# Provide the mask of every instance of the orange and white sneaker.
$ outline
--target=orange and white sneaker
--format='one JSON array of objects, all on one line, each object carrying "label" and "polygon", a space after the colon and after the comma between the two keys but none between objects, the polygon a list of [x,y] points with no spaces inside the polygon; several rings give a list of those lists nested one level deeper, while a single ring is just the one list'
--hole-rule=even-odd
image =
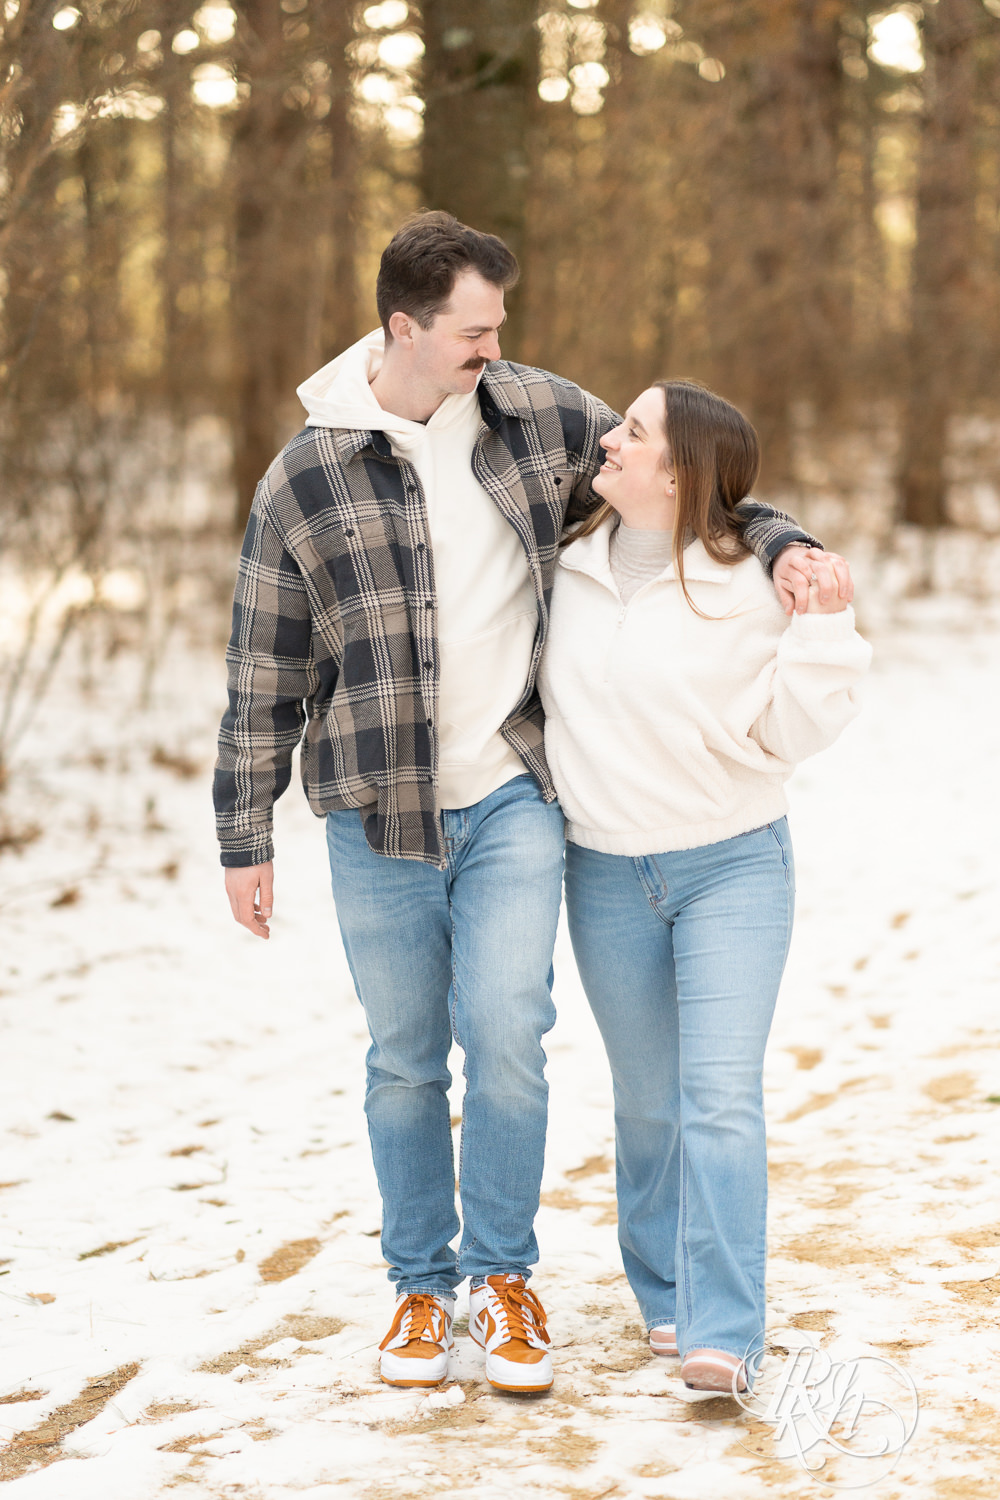
[{"label": "orange and white sneaker", "polygon": [[429,1388],[439,1385],[448,1377],[449,1355],[453,1344],[452,1329],[454,1299],[425,1293],[400,1294],[392,1324],[381,1344],[380,1371],[382,1381],[393,1386]]},{"label": "orange and white sneaker", "polygon": [[545,1313],[536,1295],[528,1289],[522,1276],[515,1274],[498,1274],[488,1278],[484,1284],[471,1290],[469,1330],[474,1341],[486,1350],[486,1378],[496,1389],[513,1392],[542,1392],[551,1388],[553,1377]]}]

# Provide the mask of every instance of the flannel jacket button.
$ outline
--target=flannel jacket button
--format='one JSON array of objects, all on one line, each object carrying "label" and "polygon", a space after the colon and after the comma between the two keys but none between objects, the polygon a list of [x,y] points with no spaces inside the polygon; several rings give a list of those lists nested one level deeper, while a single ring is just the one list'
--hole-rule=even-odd
[{"label": "flannel jacket button", "polygon": [[431,661],[425,661],[423,665],[425,670],[429,672],[433,670],[433,665]]},{"label": "flannel jacket button", "polygon": [[426,550],[425,544],[421,541],[417,546],[417,551],[422,552]]},{"label": "flannel jacket button", "polygon": [[429,609],[433,608],[435,602],[431,599],[427,599],[425,602],[425,607]]},{"label": "flannel jacket button", "polygon": [[345,536],[348,538],[353,538],[355,533],[353,529],[347,528],[345,531]]}]

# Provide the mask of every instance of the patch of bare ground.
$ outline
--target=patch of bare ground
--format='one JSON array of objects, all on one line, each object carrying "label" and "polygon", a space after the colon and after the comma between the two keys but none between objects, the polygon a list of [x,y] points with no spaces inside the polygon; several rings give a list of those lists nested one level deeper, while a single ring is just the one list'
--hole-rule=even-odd
[{"label": "patch of bare ground", "polygon": [[0,1455],[0,1483],[13,1480],[32,1470],[48,1466],[65,1456],[59,1448],[66,1437],[95,1418],[138,1372],[138,1364],[128,1364],[108,1374],[92,1378],[74,1400],[59,1407],[35,1427],[14,1436]]},{"label": "patch of bare ground", "polygon": [[0,1405],[17,1404],[42,1399],[47,1392],[35,1389],[25,1388],[13,1393],[0,1396]]},{"label": "patch of bare ground", "polygon": [[637,1478],[664,1478],[678,1471],[679,1465],[669,1465],[659,1461],[655,1461],[637,1467],[631,1471]]},{"label": "patch of bare ground", "polygon": [[185,1401],[155,1403],[148,1407],[143,1414],[143,1421],[147,1423],[153,1423],[167,1419],[173,1416],[186,1414],[198,1409],[196,1404]]},{"label": "patch of bare ground", "polygon": [[1000,1294],[1000,1277],[981,1280],[942,1283],[945,1289],[951,1291],[967,1303],[978,1305],[988,1305],[993,1303]]},{"label": "patch of bare ground", "polygon": [[625,1493],[616,1481],[610,1481],[606,1484],[600,1485],[596,1488],[584,1489],[570,1485],[550,1485],[551,1493],[568,1496],[570,1500],[614,1500],[614,1497],[623,1496]]},{"label": "patch of bare ground", "polygon": [[86,1252],[81,1253],[77,1258],[81,1261],[100,1257],[138,1242],[138,1237],[124,1241],[110,1241],[101,1246]]},{"label": "patch of bare ground", "polygon": [[462,1432],[488,1422],[489,1418],[495,1411],[492,1390],[475,1382],[463,1381],[461,1385],[466,1394],[466,1401],[459,1406],[439,1408],[426,1412],[420,1411],[398,1421],[386,1422],[382,1430],[391,1435],[418,1431],[421,1435],[429,1433],[441,1433],[445,1439],[450,1432]]},{"label": "patch of bare ground", "polygon": [[1000,1226],[989,1226],[967,1231],[962,1231],[948,1236],[951,1242],[963,1248],[970,1249],[990,1248],[1000,1244]]},{"label": "patch of bare ground", "polygon": [[840,1209],[850,1207],[859,1196],[867,1190],[864,1186],[841,1183],[834,1189],[833,1193],[822,1200],[823,1206],[829,1209]]},{"label": "patch of bare ground", "polygon": [[867,1242],[852,1243],[847,1239],[833,1239],[821,1234],[803,1236],[788,1242],[777,1251],[779,1255],[792,1260],[806,1261],[832,1268],[849,1265],[864,1264],[871,1268],[882,1268],[890,1265],[902,1253],[899,1249],[891,1253],[883,1248]]},{"label": "patch of bare ground", "polygon": [[934,1500],[996,1500],[996,1481],[985,1480],[971,1475],[941,1478],[936,1481],[933,1492]]},{"label": "patch of bare ground", "polygon": [[264,1419],[254,1419],[241,1425],[241,1430],[247,1432],[254,1442],[267,1441],[279,1435],[278,1430],[268,1427]]},{"label": "patch of bare ground", "polygon": [[797,1068],[801,1070],[812,1070],[821,1062],[824,1055],[822,1049],[799,1046],[793,1046],[784,1049],[795,1058]]},{"label": "patch of bare ground", "polygon": [[586,1159],[582,1164],[565,1172],[564,1176],[571,1181],[610,1172],[613,1164],[610,1158],[605,1155],[597,1155]]},{"label": "patch of bare ground", "polygon": [[833,1320],[836,1315],[833,1310],[816,1310],[799,1313],[791,1316],[787,1320],[791,1327],[804,1331],[831,1332],[833,1325]]},{"label": "patch of bare ground", "polygon": [[924,1093],[936,1102],[942,1104],[956,1103],[974,1096],[979,1090],[978,1080],[970,1072],[958,1072],[929,1081],[924,1087]]},{"label": "patch of bare ground", "polygon": [[158,1451],[167,1453],[188,1454],[195,1448],[208,1442],[226,1435],[223,1431],[210,1432],[191,1434],[178,1438],[171,1442],[159,1446]]},{"label": "patch of bare ground", "polygon": [[303,1342],[325,1339],[343,1331],[347,1324],[344,1320],[334,1317],[321,1317],[309,1315],[293,1315],[284,1318],[282,1326],[282,1336],[292,1336]]},{"label": "patch of bare ground", "polygon": [[309,1238],[289,1242],[279,1248],[259,1263],[258,1268],[262,1281],[269,1283],[280,1282],[296,1274],[318,1254],[322,1247],[319,1239]]},{"label": "patch of bare ground", "polygon": [[591,1436],[580,1432],[571,1426],[565,1425],[554,1434],[525,1439],[524,1446],[531,1452],[544,1453],[550,1461],[569,1468],[581,1467],[594,1461],[600,1448],[598,1440]]},{"label": "patch of bare ground", "polygon": [[963,1418],[962,1426],[956,1430],[954,1436],[977,1447],[984,1446],[996,1449],[1000,1447],[1000,1415],[996,1408],[985,1403],[980,1403],[977,1410],[967,1413],[964,1408],[957,1409]]},{"label": "patch of bare ground", "polygon": [[201,770],[201,763],[180,751],[169,751],[161,745],[155,745],[150,752],[150,762],[155,766],[170,771],[182,780],[191,780],[198,776]]},{"label": "patch of bare ground", "polygon": [[801,1105],[787,1113],[782,1119],[782,1123],[792,1123],[811,1113],[824,1109],[837,1100],[837,1093],[815,1093]]},{"label": "patch of bare ground", "polygon": [[745,1415],[741,1407],[733,1396],[721,1395],[692,1403],[688,1406],[686,1420],[698,1424],[724,1421],[742,1423]]},{"label": "patch of bare ground", "polygon": [[254,1368],[261,1368],[256,1353],[283,1338],[293,1337],[305,1342],[330,1337],[342,1331],[347,1325],[342,1319],[291,1314],[285,1317],[281,1323],[254,1339],[248,1341],[235,1350],[225,1352],[198,1367],[199,1373],[227,1374],[241,1364],[247,1364]]},{"label": "patch of bare ground", "polygon": [[542,1206],[559,1210],[576,1211],[582,1208],[597,1206],[593,1201],[583,1200],[573,1190],[559,1188],[542,1193],[540,1197],[540,1202]]}]

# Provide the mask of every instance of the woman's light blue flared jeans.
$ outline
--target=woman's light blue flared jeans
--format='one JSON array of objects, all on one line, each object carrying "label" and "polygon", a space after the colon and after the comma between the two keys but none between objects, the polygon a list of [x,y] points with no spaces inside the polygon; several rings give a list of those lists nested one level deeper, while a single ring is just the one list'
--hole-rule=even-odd
[{"label": "woman's light blue flared jeans", "polygon": [[[559,805],[545,803],[531,776],[517,776],[475,806],[441,813],[447,869],[377,854],[369,848],[358,812],[337,810],[326,817],[334,899],[343,942],[372,1040],[367,1060],[366,1114],[383,1208],[382,1249],[398,1292],[451,1293],[462,1279],[516,1271],[527,1277],[538,1253],[533,1227],[538,1205],[548,1111],[542,1038],[554,1023],[551,963],[561,895],[564,823]],[[451,1244],[458,1232],[447,1062],[453,1036],[465,1053],[465,1092],[459,1169],[463,1235],[458,1253]]]},{"label": "woman's light blue flared jeans", "polygon": [[566,892],[570,930],[581,977],[608,1052],[614,1082],[620,1243],[626,1272],[648,1327],[676,1321],[679,1351],[708,1347],[742,1356],[764,1330],[767,1172],[762,1080],[764,1052],[791,934],[794,896],[793,858],[785,819],[771,825],[706,847],[644,857],[611,856],[569,844],[566,861]]}]

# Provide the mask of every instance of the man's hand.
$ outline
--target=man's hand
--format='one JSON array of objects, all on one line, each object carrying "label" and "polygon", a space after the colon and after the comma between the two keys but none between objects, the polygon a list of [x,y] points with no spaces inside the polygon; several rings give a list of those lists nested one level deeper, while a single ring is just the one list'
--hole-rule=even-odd
[{"label": "man's hand", "polygon": [[807,548],[797,543],[791,543],[782,550],[773,566],[772,577],[777,595],[787,615],[806,613],[810,595],[810,583],[815,582],[819,604],[825,606],[835,599],[842,601],[832,606],[834,611],[844,608],[853,599],[854,587],[849,565],[841,555],[817,548]]},{"label": "man's hand", "polygon": [[272,916],[273,890],[273,863],[269,861],[260,865],[245,867],[230,867],[225,870],[225,888],[235,920],[256,935],[269,939],[268,919]]}]

